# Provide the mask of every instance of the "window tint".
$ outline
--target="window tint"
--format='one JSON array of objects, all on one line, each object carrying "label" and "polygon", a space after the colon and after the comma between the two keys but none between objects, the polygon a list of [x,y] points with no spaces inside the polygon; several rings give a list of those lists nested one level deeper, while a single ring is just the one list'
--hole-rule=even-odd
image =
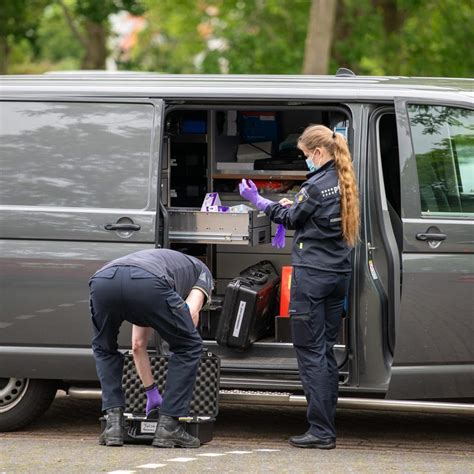
[{"label": "window tint", "polygon": [[0,203],[4,205],[45,206],[140,209],[147,206],[150,165],[150,155],[153,106],[143,104],[50,103],[3,102],[0,106],[0,157],[1,163],[0,186]]},{"label": "window tint", "polygon": [[452,107],[420,105],[412,105],[408,107],[413,144],[417,166],[422,214],[427,215],[438,214],[445,215],[474,213],[474,114],[472,110]]}]

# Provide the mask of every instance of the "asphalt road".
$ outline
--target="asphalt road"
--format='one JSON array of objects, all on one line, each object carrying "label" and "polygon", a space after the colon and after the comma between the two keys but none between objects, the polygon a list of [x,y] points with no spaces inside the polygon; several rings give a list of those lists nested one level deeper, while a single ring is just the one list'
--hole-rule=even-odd
[{"label": "asphalt road", "polygon": [[113,472],[117,474],[159,472],[169,473],[182,472],[262,473],[365,472],[448,472],[464,473],[474,472],[474,419],[461,416],[412,414],[347,410],[339,410],[337,414],[338,446],[336,450],[328,451],[296,449],[287,444],[288,437],[306,431],[305,413],[303,408],[273,407],[242,407],[231,405],[221,405],[212,442],[198,449],[158,449],[150,446],[128,445],[121,448],[107,448],[98,445],[100,405],[99,401],[77,401],[60,394],[42,419],[21,432],[0,433],[0,473],[76,473]]}]

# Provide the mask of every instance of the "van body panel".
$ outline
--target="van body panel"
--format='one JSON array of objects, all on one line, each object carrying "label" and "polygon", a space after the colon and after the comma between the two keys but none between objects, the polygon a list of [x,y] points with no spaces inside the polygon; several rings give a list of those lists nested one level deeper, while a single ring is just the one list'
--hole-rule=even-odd
[{"label": "van body panel", "polygon": [[[0,362],[2,365],[2,377],[27,378],[33,378],[68,381],[70,380],[88,382],[98,383],[98,379],[93,354],[91,348],[58,347],[24,346],[7,346],[1,346],[0,357]],[[126,331],[130,340],[131,331]]]},{"label": "van body panel", "polygon": [[371,256],[368,247],[371,237],[370,208],[374,200],[373,195],[374,191],[368,178],[369,174],[370,160],[374,159],[370,152],[368,136],[370,124],[370,118],[374,108],[371,104],[353,105],[354,123],[360,125],[354,129],[354,139],[355,143],[354,160],[358,175],[360,195],[361,217],[361,229],[360,242],[354,251],[353,294],[350,296],[355,303],[351,316],[350,338],[351,360],[352,365],[350,376],[352,383],[363,390],[369,390],[373,389],[383,392],[387,389],[390,376],[390,361],[386,356],[386,344],[384,340],[384,304],[377,282],[373,277],[370,264]]},{"label": "van body panel", "polygon": [[[56,208],[12,206],[0,206],[0,238],[9,239],[21,239],[62,240],[81,241],[85,240],[111,242],[153,242],[155,235],[155,223],[156,211],[140,211],[124,209],[116,210],[102,209],[104,210]],[[106,230],[105,225],[127,223],[137,225],[141,228],[136,231]]]},{"label": "van body panel", "polygon": [[325,76],[294,76],[180,75],[136,75],[124,78],[101,74],[88,76],[79,74],[67,76],[50,74],[41,76],[5,76],[0,79],[2,86],[2,97],[41,98],[54,94],[58,97],[157,97],[165,99],[229,100],[250,99],[255,100],[284,99],[306,101],[313,99],[323,101],[331,101],[358,100],[362,102],[381,101],[393,101],[395,97],[431,98],[437,100],[458,100],[462,96],[467,100],[472,100],[472,81],[467,79],[380,77],[350,77],[336,78]]},{"label": "van body panel", "polygon": [[[135,251],[156,247],[158,177],[163,105],[162,101],[101,100],[65,101],[28,102],[22,97],[22,101],[0,102],[0,111],[11,120],[2,124],[0,145],[2,153],[2,179],[0,218],[0,291],[2,306],[0,321],[0,362],[3,376],[14,376],[12,368],[24,367],[17,372],[18,376],[67,379],[72,378],[96,380],[96,375],[90,348],[92,333],[90,318],[88,279],[106,262]],[[130,348],[131,325],[124,324],[118,341],[121,347]],[[106,230],[107,225],[122,224],[133,228]]]},{"label": "van body panel", "polygon": [[[427,398],[456,393],[460,397],[474,397],[474,358],[473,329],[474,287],[474,215],[462,193],[474,193],[473,189],[463,191],[463,152],[467,152],[471,165],[474,155],[474,138],[472,130],[472,103],[457,101],[452,103],[445,100],[440,103],[415,101],[416,107],[410,108],[411,101],[404,98],[396,101],[396,109],[400,157],[403,237],[403,271],[401,308],[391,382],[388,396],[392,398],[412,397]],[[428,186],[424,183],[429,172],[433,177]]]},{"label": "van body panel", "polygon": [[392,107],[375,107],[369,118],[369,145],[367,175],[367,192],[370,197],[367,202],[368,207],[365,212],[367,221],[367,232],[366,249],[369,274],[376,292],[378,293],[381,307],[382,332],[385,364],[391,365],[395,342],[395,328],[399,315],[400,291],[400,250],[394,230],[394,226],[400,219],[398,215],[399,187],[391,169],[398,169],[398,164],[394,159],[393,145],[396,137],[396,127],[394,117],[394,111]]},{"label": "van body panel", "polygon": [[[61,241],[9,240],[5,239],[0,241],[1,266],[0,279],[0,292],[2,304],[2,311],[0,331],[1,345],[16,346],[24,351],[28,346],[61,347],[90,347],[92,332],[90,321],[89,294],[88,280],[104,263],[132,252],[154,247],[153,241],[147,244],[98,242]],[[124,347],[130,347],[130,330],[125,324],[121,330],[119,342]],[[0,352],[0,365],[3,369],[9,365],[2,363],[3,348]],[[64,376],[71,373],[71,367],[64,365]],[[30,364],[33,370],[37,359],[31,359]]]},{"label": "van body panel", "polygon": [[[38,192],[53,185],[57,191],[73,189],[79,203],[71,207],[62,202],[51,206],[41,201],[13,203],[0,200],[0,266],[2,313],[0,320],[0,376],[53,378],[89,382],[97,380],[91,349],[87,279],[104,263],[127,253],[167,243],[165,206],[172,198],[167,194],[171,175],[167,164],[163,170],[160,161],[166,142],[163,132],[165,108],[201,108],[214,118],[213,104],[221,108],[278,108],[345,107],[351,112],[349,140],[360,187],[363,213],[360,245],[354,250],[354,270],[350,298],[348,344],[335,347],[345,377],[341,388],[368,393],[387,393],[392,398],[473,397],[473,383],[466,383],[472,363],[472,313],[465,309],[472,304],[472,222],[469,215],[459,218],[420,215],[420,193],[406,101],[469,107],[472,102],[472,80],[420,78],[371,77],[337,78],[310,76],[202,76],[79,74],[0,77],[0,114],[6,109],[3,104],[36,103],[35,110],[24,119],[32,121],[63,112],[80,126],[84,119],[94,126],[79,129],[85,136],[103,135],[83,142],[83,150],[109,148],[105,156],[123,156],[123,172],[135,168],[132,161],[141,155],[141,177],[114,188],[113,172],[119,168],[110,160],[108,185],[96,190],[100,200],[113,203],[103,206],[87,201],[95,196],[74,186],[78,184],[62,178],[48,182],[46,174],[57,171],[53,165],[38,182],[32,171],[24,176]],[[394,366],[385,335],[384,315],[387,308],[371,267],[371,260],[387,282],[391,268],[380,258],[378,262],[370,250],[371,226],[374,187],[370,179],[381,179],[376,169],[369,180],[370,160],[377,159],[370,149],[370,117],[379,105],[395,106],[397,120],[403,200],[402,215],[404,233],[400,319],[396,322]],[[293,387],[299,387],[291,347],[257,343],[250,354],[232,354],[217,348],[223,357],[223,368],[249,379],[249,370],[281,370],[282,383],[287,375]],[[269,246],[239,249],[217,245],[212,256],[221,288],[258,255],[283,265],[290,263],[290,232],[285,250],[275,251]],[[36,134],[45,146],[44,156],[53,156],[61,139],[61,154],[79,139],[73,126],[65,132],[58,117],[46,135]],[[32,161],[24,133],[11,133],[7,143],[12,159],[8,161],[13,170],[16,157]],[[415,236],[428,230],[427,224],[440,227],[449,237],[434,249]],[[105,224],[138,224],[141,229],[128,232],[104,230]],[[123,325],[119,340],[121,349],[130,348],[130,324]],[[131,208],[117,205],[121,188],[138,204]],[[128,112],[116,123],[114,106],[121,103]],[[387,210],[382,196],[380,207],[383,225],[388,225]],[[147,135],[126,126],[146,122]],[[96,151],[88,155],[92,163],[102,163],[103,155]],[[216,143],[210,143],[207,158],[215,159]],[[102,115],[109,117],[108,127],[100,129]],[[162,207],[157,201],[158,189],[163,190]],[[144,164],[145,142],[148,155],[146,173]],[[12,184],[21,174],[21,169],[11,177]],[[134,147],[141,150],[134,159]],[[110,144],[115,144],[116,152],[110,151]],[[7,195],[15,195],[11,185]],[[165,235],[157,235],[163,226]],[[34,171],[42,172],[40,165]]]},{"label": "van body panel", "polygon": [[398,399],[431,399],[435,398],[440,399],[462,399],[460,398],[472,399],[474,379],[474,364],[454,364],[452,365],[417,365],[413,366],[407,365],[396,366],[392,367],[392,377],[387,398]]}]

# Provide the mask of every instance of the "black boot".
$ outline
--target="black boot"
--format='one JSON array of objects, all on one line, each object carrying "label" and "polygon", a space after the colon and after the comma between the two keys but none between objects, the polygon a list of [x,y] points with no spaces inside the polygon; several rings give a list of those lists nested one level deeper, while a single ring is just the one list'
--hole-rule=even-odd
[{"label": "black boot", "polygon": [[160,415],[152,444],[156,447],[165,448],[172,448],[176,446],[187,448],[197,448],[200,446],[200,442],[198,438],[192,436],[185,431],[184,427],[180,424],[176,418],[164,415]]},{"label": "black boot", "polygon": [[101,434],[99,438],[99,444],[109,446],[123,446],[124,430],[124,419],[123,415],[124,409],[121,407],[115,407],[117,408],[112,408],[106,411],[105,417],[106,421],[106,426],[104,430]]},{"label": "black boot", "polygon": [[294,436],[289,439],[289,443],[293,446],[301,448],[333,449],[336,447],[336,443],[335,438],[321,439],[312,434],[308,431],[307,433],[298,436]]}]

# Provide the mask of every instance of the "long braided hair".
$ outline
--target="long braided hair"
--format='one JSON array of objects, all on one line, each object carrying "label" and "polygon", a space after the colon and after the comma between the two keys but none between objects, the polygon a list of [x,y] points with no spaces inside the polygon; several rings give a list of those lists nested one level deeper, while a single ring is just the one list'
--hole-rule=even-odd
[{"label": "long braided hair", "polygon": [[298,140],[298,145],[302,144],[309,150],[313,150],[317,147],[324,147],[333,158],[337,169],[341,199],[342,235],[347,244],[353,247],[357,244],[359,239],[360,217],[360,212],[359,197],[356,178],[349,149],[345,138],[339,133],[335,133],[327,127],[322,125],[311,125],[306,128]]}]

